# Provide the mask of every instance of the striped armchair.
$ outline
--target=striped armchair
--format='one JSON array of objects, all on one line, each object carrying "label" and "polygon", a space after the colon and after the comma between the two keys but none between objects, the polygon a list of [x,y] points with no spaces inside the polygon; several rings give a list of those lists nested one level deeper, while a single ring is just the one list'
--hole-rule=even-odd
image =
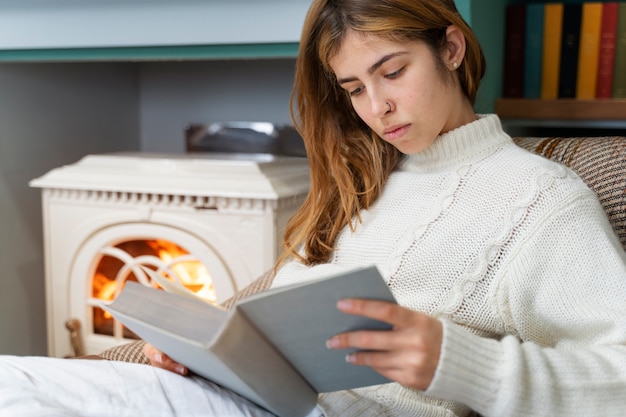
[{"label": "striped armchair", "polygon": [[618,136],[611,137],[567,138],[540,138],[522,137],[514,139],[517,145],[532,152],[568,166],[576,172],[597,195],[608,216],[610,221],[624,248],[626,251],[626,137]]}]

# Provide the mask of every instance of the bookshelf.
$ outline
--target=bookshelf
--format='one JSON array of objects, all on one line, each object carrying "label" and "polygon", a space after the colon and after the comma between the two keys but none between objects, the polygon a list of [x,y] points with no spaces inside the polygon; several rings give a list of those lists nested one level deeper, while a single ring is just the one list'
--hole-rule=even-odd
[{"label": "bookshelf", "polygon": [[626,127],[626,99],[595,100],[560,99],[552,100],[530,99],[497,99],[495,103],[495,110],[503,119],[528,119],[547,120],[551,119],[566,120],[611,121],[609,120],[622,121]]},{"label": "bookshelf", "polygon": [[252,44],[223,44],[201,45],[154,46],[142,47],[105,47],[33,49],[12,49],[6,50],[0,49],[0,63],[37,63],[86,62],[112,62],[171,61],[213,60],[236,59],[267,59],[296,58],[298,51],[298,42]]},{"label": "bookshelf", "polygon": [[[626,135],[626,98],[562,98],[559,91],[559,97],[547,99],[529,98],[525,93],[523,98],[504,97],[504,82],[502,91],[494,100],[494,110],[501,118],[505,127],[512,135],[529,135],[564,136],[574,135],[583,136]],[[526,5],[540,3],[549,3],[549,1],[533,0],[509,0],[506,5]],[[584,0],[561,0],[560,3],[584,3]],[[504,63],[505,56],[503,48],[502,57]],[[506,26],[502,36],[506,36]],[[530,42],[527,35],[526,41]]]},{"label": "bookshelf", "polygon": [[587,136],[591,137],[600,136],[621,136],[626,135],[626,99],[596,100],[559,99],[555,100],[525,99],[496,99],[495,104],[495,111],[500,117],[506,131],[513,136]]}]

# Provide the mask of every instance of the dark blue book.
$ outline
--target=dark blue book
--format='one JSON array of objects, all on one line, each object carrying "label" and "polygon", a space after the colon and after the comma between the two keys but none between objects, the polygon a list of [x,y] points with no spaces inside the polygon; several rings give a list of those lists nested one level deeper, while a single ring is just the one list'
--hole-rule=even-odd
[{"label": "dark blue book", "polygon": [[526,36],[525,47],[524,70],[524,97],[536,99],[540,98],[541,92],[542,63],[543,47],[544,17],[544,10],[545,8],[543,3],[528,3],[526,9]]},{"label": "dark blue book", "polygon": [[580,39],[580,34],[582,18],[582,3],[565,3],[563,10],[563,19],[562,40],[558,97],[561,98],[576,98],[576,89],[578,69],[578,63]]}]

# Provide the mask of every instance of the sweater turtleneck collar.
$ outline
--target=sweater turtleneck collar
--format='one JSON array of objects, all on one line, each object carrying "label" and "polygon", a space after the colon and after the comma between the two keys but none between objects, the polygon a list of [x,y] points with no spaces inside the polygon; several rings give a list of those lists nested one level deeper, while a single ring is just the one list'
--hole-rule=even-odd
[{"label": "sweater turtleneck collar", "polygon": [[400,170],[429,170],[457,164],[480,155],[491,153],[494,149],[513,141],[503,130],[498,116],[494,114],[488,115],[479,115],[477,120],[441,135],[427,148],[417,153],[407,155],[400,166]]}]

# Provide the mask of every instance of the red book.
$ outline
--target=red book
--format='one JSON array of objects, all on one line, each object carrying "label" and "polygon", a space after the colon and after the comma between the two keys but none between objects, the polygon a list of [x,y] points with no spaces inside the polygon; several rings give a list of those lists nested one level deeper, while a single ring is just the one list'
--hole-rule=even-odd
[{"label": "red book", "polygon": [[618,2],[605,2],[603,6],[600,39],[599,62],[598,67],[598,73],[596,89],[596,98],[603,99],[610,99],[612,95],[616,38],[616,34],[618,21]]}]

